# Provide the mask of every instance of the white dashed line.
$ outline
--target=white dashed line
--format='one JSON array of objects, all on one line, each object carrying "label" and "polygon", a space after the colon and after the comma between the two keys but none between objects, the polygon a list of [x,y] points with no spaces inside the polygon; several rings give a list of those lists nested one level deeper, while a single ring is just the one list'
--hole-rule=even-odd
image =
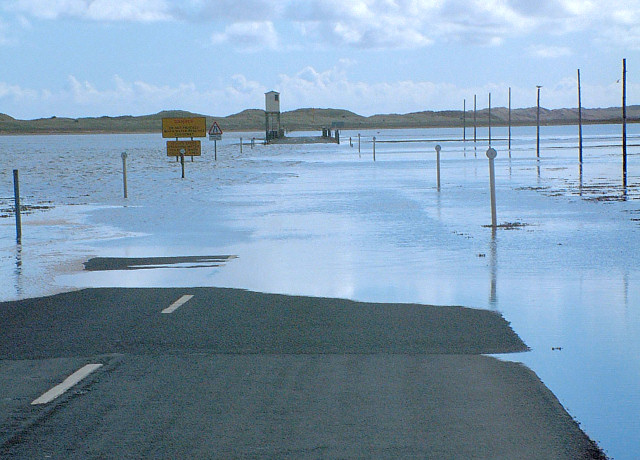
[{"label": "white dashed line", "polygon": [[175,302],[170,306],[163,310],[160,312],[164,314],[168,314],[172,313],[181,306],[183,305],[192,298],[195,297],[192,295],[183,295],[182,297]]},{"label": "white dashed line", "polygon": [[37,405],[46,404],[52,401],[64,393],[77,384],[93,372],[102,366],[102,364],[88,364],[77,371],[68,377],[61,383],[48,391],[32,402],[31,405]]}]

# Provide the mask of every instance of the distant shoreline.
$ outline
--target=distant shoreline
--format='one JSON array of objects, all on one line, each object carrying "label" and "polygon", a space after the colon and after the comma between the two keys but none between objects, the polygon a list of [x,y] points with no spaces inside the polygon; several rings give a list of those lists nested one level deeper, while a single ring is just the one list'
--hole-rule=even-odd
[{"label": "distant shoreline", "polygon": [[[225,132],[262,132],[264,128],[264,110],[250,109],[224,117],[216,117],[182,111],[163,111],[152,115],[132,116],[72,118],[56,117],[27,120],[19,120],[0,113],[0,135],[144,134],[161,132],[162,118],[206,117],[209,127],[215,120]],[[320,131],[324,128],[344,130],[450,128],[474,127],[474,111],[467,111],[465,121],[463,111],[428,111],[403,114],[382,114],[365,117],[346,110],[305,108],[281,113],[281,126],[289,132],[310,131]],[[505,107],[492,108],[490,119],[488,109],[478,110],[475,115],[476,127],[507,127],[535,126],[537,122],[537,111],[536,107],[508,111]],[[622,124],[621,107],[582,109],[582,121],[584,125],[605,124]],[[578,124],[578,109],[546,109],[540,108],[540,126],[565,126]],[[627,107],[627,124],[640,123],[640,105]]]},{"label": "distant shoreline", "polygon": [[[47,131],[22,131],[8,132],[0,130],[0,136],[10,137],[15,136],[44,136],[67,135],[96,135],[100,134],[107,135],[128,135],[151,134],[161,134],[161,130],[120,131],[114,130],[95,130],[75,131],[63,130],[57,131],[53,130]],[[380,126],[352,127],[337,128],[342,131],[352,131],[360,129],[365,130],[375,130],[428,129],[434,129],[438,128],[449,129],[463,128],[463,126],[446,126],[442,125],[436,126]],[[589,122],[583,122],[583,126],[594,125],[609,125],[622,124],[622,121],[591,121]],[[578,122],[567,122],[565,123],[552,123],[540,124],[544,127],[561,126],[578,126]],[[225,133],[261,132],[261,130],[248,128],[246,129],[231,129],[225,130]],[[287,130],[287,132],[297,132],[314,131],[314,128],[302,128],[294,130]],[[534,124],[512,124],[511,127],[532,127],[537,126]],[[491,128],[502,127],[506,127],[509,125],[503,124],[492,124]],[[627,120],[627,124],[639,124],[640,120]],[[477,127],[485,129],[489,125],[482,125],[478,124]],[[473,129],[473,125],[467,125],[467,130]]]}]

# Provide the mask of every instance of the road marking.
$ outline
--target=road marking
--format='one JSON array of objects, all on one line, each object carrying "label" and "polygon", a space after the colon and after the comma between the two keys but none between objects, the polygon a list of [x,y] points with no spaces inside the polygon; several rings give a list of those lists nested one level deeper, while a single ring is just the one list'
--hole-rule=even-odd
[{"label": "road marking", "polygon": [[75,372],[64,380],[63,382],[49,390],[31,403],[31,405],[37,405],[46,404],[52,401],[67,391],[72,387],[77,384],[93,372],[102,366],[102,364],[88,364]]},{"label": "road marking", "polygon": [[172,313],[192,298],[195,297],[192,295],[183,295],[182,297],[161,312],[161,313],[168,314]]}]

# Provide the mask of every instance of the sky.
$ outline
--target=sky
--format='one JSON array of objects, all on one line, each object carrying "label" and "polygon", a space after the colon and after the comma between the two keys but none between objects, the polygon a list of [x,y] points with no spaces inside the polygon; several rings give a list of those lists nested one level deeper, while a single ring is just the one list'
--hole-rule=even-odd
[{"label": "sky", "polygon": [[490,92],[493,107],[508,106],[508,88],[512,87],[512,108],[536,106],[536,85],[541,85],[541,105],[546,108],[577,107],[577,68],[581,73],[583,107],[612,107],[621,105],[622,58],[627,60],[627,104],[640,104],[640,0],[97,0],[0,0],[0,112],[21,119],[99,116],[142,115],[177,109],[222,117],[252,108],[264,108],[264,93],[271,90],[280,91],[282,111],[309,107],[346,109],[362,115],[448,110],[472,109],[475,94],[478,109],[487,107]]}]

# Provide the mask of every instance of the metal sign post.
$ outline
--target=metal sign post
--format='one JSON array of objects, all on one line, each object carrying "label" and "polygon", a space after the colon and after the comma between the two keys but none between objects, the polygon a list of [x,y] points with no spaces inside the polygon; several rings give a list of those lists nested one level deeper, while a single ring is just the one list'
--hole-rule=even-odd
[{"label": "metal sign post", "polygon": [[[175,141],[167,141],[167,156],[175,156],[177,161],[181,161],[182,177],[185,178],[184,167],[184,156],[191,156],[193,162],[193,156],[201,156],[201,145],[200,141],[194,141],[193,137],[206,137],[206,117],[191,117],[189,118],[162,118],[162,132],[163,138],[175,138]],[[192,138],[188,141],[181,141],[177,139],[181,137]]]},{"label": "metal sign post", "polygon": [[217,140],[221,140],[223,132],[217,122],[214,121],[210,129],[209,130],[209,139],[214,141],[214,160],[217,161]]}]

